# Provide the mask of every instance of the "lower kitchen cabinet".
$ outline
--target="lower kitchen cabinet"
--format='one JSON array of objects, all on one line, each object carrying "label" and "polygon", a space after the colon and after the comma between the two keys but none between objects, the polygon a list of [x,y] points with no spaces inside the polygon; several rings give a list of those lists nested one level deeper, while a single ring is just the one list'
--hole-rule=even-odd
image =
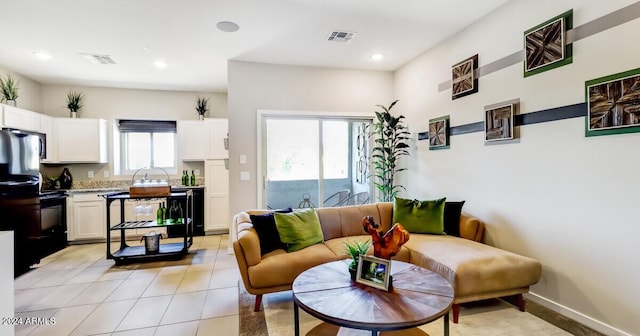
[{"label": "lower kitchen cabinet", "polygon": [[104,201],[99,197],[99,193],[74,193],[68,199],[67,223],[68,237],[69,241],[88,239],[106,239],[106,234],[105,215],[106,210]]}]

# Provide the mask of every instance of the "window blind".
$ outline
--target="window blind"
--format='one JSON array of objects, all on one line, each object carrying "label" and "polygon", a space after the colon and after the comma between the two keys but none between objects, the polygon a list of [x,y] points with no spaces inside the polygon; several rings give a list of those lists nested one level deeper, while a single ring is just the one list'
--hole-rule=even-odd
[{"label": "window blind", "polygon": [[128,132],[151,132],[176,133],[176,121],[166,120],[136,120],[122,119],[118,121],[118,130],[125,133]]}]

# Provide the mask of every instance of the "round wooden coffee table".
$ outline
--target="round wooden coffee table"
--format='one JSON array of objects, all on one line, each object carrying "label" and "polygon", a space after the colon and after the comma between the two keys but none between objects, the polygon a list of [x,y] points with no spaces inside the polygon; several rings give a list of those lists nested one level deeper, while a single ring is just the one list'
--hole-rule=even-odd
[{"label": "round wooden coffee table", "polygon": [[316,266],[303,272],[293,282],[295,336],[299,336],[299,308],[313,316],[331,325],[346,328],[339,328],[321,324],[310,331],[308,335],[324,335],[339,332],[339,336],[363,334],[361,330],[369,330],[373,336],[378,335],[382,331],[404,330],[401,335],[426,335],[418,329],[407,330],[433,321],[444,316],[444,335],[449,336],[449,322],[448,313],[452,306],[454,295],[452,286],[438,274],[416,265],[398,261],[391,261],[391,274],[393,278],[393,289],[388,292],[351,281],[348,269],[349,260],[342,260]]}]

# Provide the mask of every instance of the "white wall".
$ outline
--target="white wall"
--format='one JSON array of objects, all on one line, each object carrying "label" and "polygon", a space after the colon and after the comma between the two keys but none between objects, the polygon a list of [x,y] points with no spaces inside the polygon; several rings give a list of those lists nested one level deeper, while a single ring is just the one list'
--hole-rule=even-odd
[{"label": "white wall", "polygon": [[42,111],[42,102],[41,85],[37,82],[27,77],[4,68],[0,67],[0,75],[4,80],[8,74],[15,80],[17,81],[18,87],[18,92],[17,107],[38,112]]},{"label": "white wall", "polygon": [[[533,299],[608,334],[640,334],[640,305],[637,288],[640,278],[637,244],[639,233],[637,203],[640,133],[586,138],[584,134],[585,118],[565,120],[520,127],[519,143],[485,146],[482,133],[451,136],[451,149],[428,151],[428,141],[414,141],[414,151],[407,163],[410,171],[399,175],[408,190],[405,196],[416,198],[444,197],[467,200],[464,210],[487,222],[487,243],[540,260],[544,266],[541,281],[531,289]],[[451,101],[451,90],[438,92],[438,84],[450,79],[450,66],[478,52],[481,66],[522,49],[522,36],[524,31],[572,8],[574,8],[574,28],[634,2],[618,1],[512,1],[451,39],[415,59],[394,74],[395,96],[402,102],[395,111],[405,115],[409,124],[426,132],[428,119],[450,114],[452,126],[483,121],[483,106],[520,97],[522,113],[584,102],[584,81],[640,67],[640,46],[637,42],[640,23],[638,19],[576,42],[573,46],[573,64],[523,79],[522,63],[479,78],[479,93]]]},{"label": "white wall", "polygon": [[[392,76],[391,72],[335,69],[264,64],[235,61],[230,61],[228,65],[228,110],[230,146],[229,150],[230,164],[230,202],[232,215],[242,210],[257,207],[256,119],[258,109],[273,110],[285,110],[372,113],[376,104],[388,104],[392,99]],[[239,181],[240,171],[249,171],[251,179],[247,181]],[[238,157],[242,154],[247,156],[247,165],[240,165]]]},{"label": "white wall", "polygon": [[109,119],[122,118],[131,118],[138,119],[142,118],[175,120],[182,119],[186,120],[198,118],[194,108],[197,96],[209,97],[209,111],[206,117],[227,117],[227,102],[225,93],[211,93],[172,91],[125,89],[94,87],[73,87],[53,85],[44,85],[42,91],[43,113],[59,117],[69,117],[69,112],[66,107],[66,96],[69,90],[81,91],[84,96],[84,106],[79,113],[79,117]]}]

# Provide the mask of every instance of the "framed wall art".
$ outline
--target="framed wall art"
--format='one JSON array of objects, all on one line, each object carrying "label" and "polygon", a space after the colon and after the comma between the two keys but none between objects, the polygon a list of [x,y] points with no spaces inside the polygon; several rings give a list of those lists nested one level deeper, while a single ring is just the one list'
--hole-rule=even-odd
[{"label": "framed wall art", "polygon": [[604,135],[635,132],[640,132],[640,68],[596,79],[585,82],[586,99],[587,103],[586,136]]},{"label": "framed wall art", "polygon": [[429,120],[429,150],[446,149],[450,147],[449,140],[449,115],[441,117],[432,119]]},{"label": "framed wall art", "polygon": [[452,100],[471,94],[478,92],[478,80],[476,74],[478,66],[478,53],[452,66]]},{"label": "framed wall art", "polygon": [[387,291],[389,290],[390,276],[390,270],[391,260],[384,259],[369,255],[360,255],[356,276],[356,282]]},{"label": "framed wall art", "polygon": [[514,139],[514,118],[516,107],[516,103],[508,102],[485,106],[485,118],[484,122],[485,142],[490,142]]},{"label": "framed wall art", "polygon": [[566,12],[547,21],[524,32],[524,49],[525,53],[524,62],[524,77],[530,76],[568,64],[572,63],[572,44],[567,44],[566,34],[567,30],[572,29],[573,19],[573,9]]}]

